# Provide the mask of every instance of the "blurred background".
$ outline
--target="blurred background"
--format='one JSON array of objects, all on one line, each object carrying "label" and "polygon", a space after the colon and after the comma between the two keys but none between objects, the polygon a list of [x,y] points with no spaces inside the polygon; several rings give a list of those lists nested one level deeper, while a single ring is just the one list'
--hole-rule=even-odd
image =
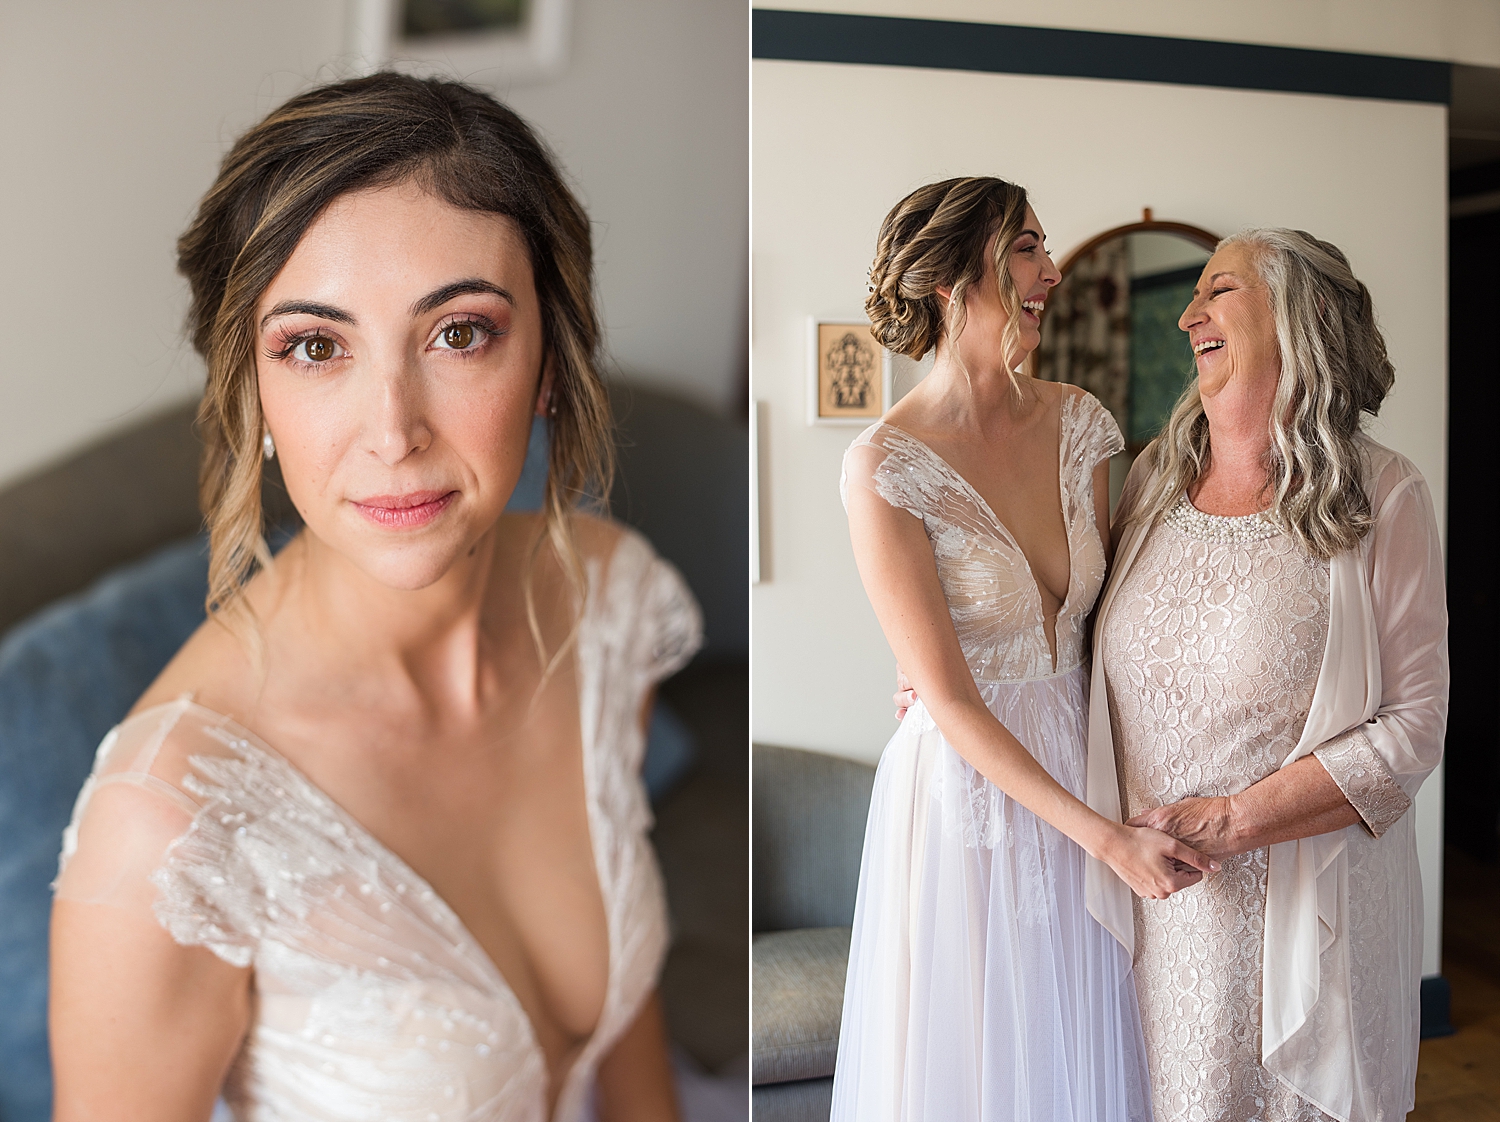
[{"label": "blurred background", "polygon": [[[524,116],[552,148],[593,221],[597,283],[612,399],[620,426],[621,475],[610,505],[683,571],[706,612],[706,650],[662,690],[648,765],[675,940],[662,986],[673,1035],[706,1103],[747,1070],[747,662],[748,8],[735,0],[159,0],[126,4],[5,1],[0,18],[0,333],[13,343],[0,360],[0,1122],[46,1118],[48,1089],[44,1033],[46,911],[60,833],[98,741],[201,618],[203,570],[192,414],[202,387],[203,367],[182,334],[188,288],[175,271],[175,243],[233,139],[280,102],[311,85],[389,66],[463,79],[494,93]],[[266,498],[273,518],[288,515],[272,482]],[[533,469],[544,464],[539,432],[528,455]],[[532,470],[521,490],[533,496],[540,481]]]}]

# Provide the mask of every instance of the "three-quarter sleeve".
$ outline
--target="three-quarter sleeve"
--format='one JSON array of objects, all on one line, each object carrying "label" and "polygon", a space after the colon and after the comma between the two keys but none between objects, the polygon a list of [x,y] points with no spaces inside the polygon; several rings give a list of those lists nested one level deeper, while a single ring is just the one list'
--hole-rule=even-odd
[{"label": "three-quarter sleeve", "polygon": [[1326,742],[1313,752],[1361,818],[1361,824],[1371,836],[1378,838],[1410,808],[1413,800],[1396,782],[1362,728],[1355,728]]},{"label": "three-quarter sleeve", "polygon": [[1449,685],[1446,596],[1443,559],[1430,491],[1420,475],[1402,459],[1406,472],[1382,498],[1376,510],[1376,523],[1368,562],[1371,599],[1378,637],[1381,684],[1380,703],[1374,718],[1359,727],[1391,778],[1410,798],[1441,759],[1446,727]]}]

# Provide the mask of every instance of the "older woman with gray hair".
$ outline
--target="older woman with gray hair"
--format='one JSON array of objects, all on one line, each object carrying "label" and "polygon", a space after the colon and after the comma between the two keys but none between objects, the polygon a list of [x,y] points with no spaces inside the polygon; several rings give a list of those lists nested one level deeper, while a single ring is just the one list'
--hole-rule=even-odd
[{"label": "older woman with gray hair", "polygon": [[1165,831],[1220,862],[1223,870],[1164,900],[1136,899],[1107,866],[1089,863],[1090,911],[1133,953],[1158,1122],[1295,1122],[1333,1118],[1354,1122],[1403,1118],[1414,1102],[1422,925],[1412,799],[1442,755],[1448,686],[1443,560],[1428,486],[1410,461],[1361,433],[1361,413],[1376,414],[1395,378],[1367,291],[1336,247],[1297,230],[1243,232],[1218,245],[1179,324],[1191,337],[1198,376],[1130,475],[1115,521],[1116,565],[1099,610],[1093,663],[1088,798],[1095,810]]}]

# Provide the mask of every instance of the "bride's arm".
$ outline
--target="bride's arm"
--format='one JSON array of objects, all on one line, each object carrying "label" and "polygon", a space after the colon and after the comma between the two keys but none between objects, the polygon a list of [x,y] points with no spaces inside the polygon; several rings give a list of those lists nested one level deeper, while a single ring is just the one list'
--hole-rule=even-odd
[{"label": "bride's arm", "polygon": [[674,1122],[680,1117],[666,1045],[667,1032],[658,994],[652,993],[635,1020],[600,1063],[597,1078],[599,1121],[604,1122]]},{"label": "bride's arm", "polygon": [[[984,703],[966,663],[950,619],[931,549],[919,519],[890,505],[867,487],[848,487],[847,506],[855,558],[865,588],[896,658],[948,741],[977,770],[1003,791],[1113,868],[1140,895],[1159,899],[1194,883],[1217,866],[1194,850],[1158,831],[1123,826],[1102,817],[1064,789],[1007,730]],[[1174,861],[1191,867],[1180,872]]]},{"label": "bride's arm", "polygon": [[148,881],[132,889],[124,878],[149,875],[149,862],[135,859],[161,850],[183,823],[174,821],[137,788],[97,791],[89,808],[79,851],[69,862],[52,914],[50,962],[49,1027],[54,1080],[54,1122],[205,1122],[249,1022],[251,969],[232,966],[206,948],[179,946],[151,912],[152,888]]},{"label": "bride's arm", "polygon": [[[668,1035],[658,993],[652,992],[637,1017],[601,1061],[597,1072],[598,1108],[599,1122],[675,1122],[680,1118],[667,1046]],[[641,728],[648,732],[657,692],[654,687],[646,692],[638,718]]]}]

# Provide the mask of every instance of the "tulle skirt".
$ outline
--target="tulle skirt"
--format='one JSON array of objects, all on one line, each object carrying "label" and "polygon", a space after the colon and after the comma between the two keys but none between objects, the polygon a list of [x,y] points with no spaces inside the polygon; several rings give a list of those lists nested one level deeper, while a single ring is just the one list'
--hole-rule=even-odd
[{"label": "tulle skirt", "polygon": [[[876,775],[863,853],[835,1077],[831,1122],[1147,1122],[1151,1117],[1145,1052],[1130,962],[1124,950],[1085,910],[1083,850],[987,782],[948,745],[920,703],[911,710],[884,751]],[[979,682],[982,696],[996,716],[1063,786],[1081,798],[1084,792],[1088,673],[1082,666],[1049,678],[1022,682]]]}]

